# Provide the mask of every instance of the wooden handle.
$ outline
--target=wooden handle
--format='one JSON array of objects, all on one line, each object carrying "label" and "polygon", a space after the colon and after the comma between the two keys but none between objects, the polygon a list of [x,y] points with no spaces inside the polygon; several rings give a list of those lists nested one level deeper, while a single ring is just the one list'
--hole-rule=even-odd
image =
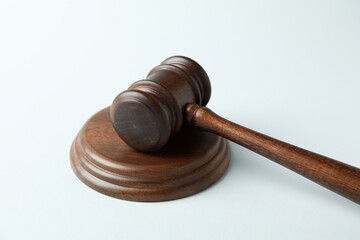
[{"label": "wooden handle", "polygon": [[253,151],[319,184],[359,204],[360,204],[360,169],[338,161],[306,150],[278,140],[249,129],[229,121],[219,116],[206,107],[200,107],[195,104],[189,104],[186,109],[187,117],[187,121],[194,126],[200,129],[217,134]]}]

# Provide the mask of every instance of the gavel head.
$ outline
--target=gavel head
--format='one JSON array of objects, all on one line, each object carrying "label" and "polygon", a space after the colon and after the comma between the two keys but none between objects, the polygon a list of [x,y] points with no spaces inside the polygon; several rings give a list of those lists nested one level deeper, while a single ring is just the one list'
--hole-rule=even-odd
[{"label": "gavel head", "polygon": [[117,133],[125,143],[137,150],[147,152],[151,152],[156,151],[163,147],[169,140],[173,136],[180,130],[183,122],[183,113],[187,104],[194,103],[204,107],[208,102],[211,94],[211,87],[209,79],[203,68],[197,63],[191,59],[181,56],[175,56],[167,59],[158,66],[152,69],[145,80],[141,80],[134,83],[125,91],[119,94],[114,100],[111,107],[110,114],[111,120]]}]

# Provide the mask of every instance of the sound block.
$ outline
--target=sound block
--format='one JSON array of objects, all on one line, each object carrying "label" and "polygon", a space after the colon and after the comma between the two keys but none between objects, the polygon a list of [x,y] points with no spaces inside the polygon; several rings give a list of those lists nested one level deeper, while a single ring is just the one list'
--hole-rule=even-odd
[{"label": "sound block", "polygon": [[200,131],[190,127],[184,127],[177,136],[170,141],[164,149],[154,153],[145,153],[139,152],[126,145],[116,133],[110,119],[110,107],[102,110],[91,117],[79,132],[72,145],[70,155],[72,168],[79,179],[94,190],[112,197],[134,201],[161,201],[177,199],[194,194],[203,190],[218,180],[225,172],[230,161],[230,150],[228,142],[223,138],[213,134]]}]

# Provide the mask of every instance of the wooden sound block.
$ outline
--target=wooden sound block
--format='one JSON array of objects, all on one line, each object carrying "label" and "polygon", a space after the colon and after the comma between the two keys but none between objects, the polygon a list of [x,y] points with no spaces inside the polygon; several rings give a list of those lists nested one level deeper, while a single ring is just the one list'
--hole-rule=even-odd
[{"label": "wooden sound block", "polygon": [[110,118],[110,108],[106,108],[92,116],[79,132],[72,145],[70,155],[72,168],[77,176],[87,185],[97,191],[116,198],[135,201],[161,201],[177,199],[194,194],[203,190],[218,180],[225,172],[230,161],[230,149],[227,140],[214,134],[197,130],[191,127],[183,127],[179,134],[167,144],[165,148],[155,153],[144,153],[136,151],[124,143],[115,131]]}]

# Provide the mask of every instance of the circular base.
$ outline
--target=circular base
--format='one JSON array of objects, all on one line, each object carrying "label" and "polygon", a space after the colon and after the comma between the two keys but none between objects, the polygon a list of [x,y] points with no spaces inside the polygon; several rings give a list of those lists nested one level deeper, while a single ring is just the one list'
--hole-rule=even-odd
[{"label": "circular base", "polygon": [[199,131],[193,128],[182,129],[178,135],[167,144],[165,148],[155,153],[144,153],[136,151],[124,143],[115,131],[110,119],[110,108],[106,108],[91,117],[78,134],[72,145],[70,155],[72,168],[77,176],[87,185],[95,190],[112,197],[135,201],[162,201],[182,198],[196,193],[208,187],[219,179],[227,169],[230,159],[230,150],[227,141],[220,137],[210,133]]}]

